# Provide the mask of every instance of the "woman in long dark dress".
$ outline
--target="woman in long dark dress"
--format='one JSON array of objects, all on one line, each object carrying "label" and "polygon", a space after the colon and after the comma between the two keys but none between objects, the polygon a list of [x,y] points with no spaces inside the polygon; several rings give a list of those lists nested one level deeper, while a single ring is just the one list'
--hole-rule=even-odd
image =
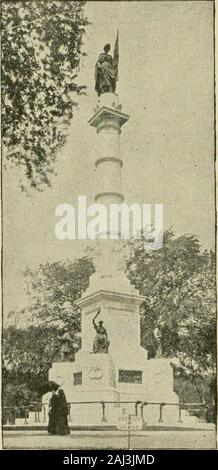
[{"label": "woman in long dark dress", "polygon": [[55,390],[53,390],[52,393],[52,395],[49,401],[49,416],[48,429],[48,433],[52,435],[58,434],[58,424],[57,419],[58,401],[58,397],[55,392]]},{"label": "woman in long dark dress", "polygon": [[60,388],[57,393],[58,402],[57,403],[57,412],[58,430],[58,434],[65,435],[70,433],[70,430],[68,424],[68,415],[69,409],[68,411],[68,406],[64,391]]}]

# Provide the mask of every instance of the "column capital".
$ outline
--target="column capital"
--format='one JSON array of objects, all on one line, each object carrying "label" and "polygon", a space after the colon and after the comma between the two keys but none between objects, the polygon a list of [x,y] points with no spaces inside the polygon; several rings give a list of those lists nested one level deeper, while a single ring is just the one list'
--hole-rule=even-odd
[{"label": "column capital", "polygon": [[107,123],[112,126],[114,125],[120,129],[129,119],[129,115],[125,114],[119,110],[103,106],[96,112],[95,113],[88,122],[91,126],[96,128],[98,130],[105,124],[107,127]]},{"label": "column capital", "polygon": [[129,115],[122,112],[122,106],[120,102],[119,103],[119,98],[117,94],[111,93],[104,93],[99,99],[94,109],[94,114],[88,122],[91,126],[96,128],[98,133],[101,129],[105,127],[113,127],[120,131],[121,127],[129,120]]}]

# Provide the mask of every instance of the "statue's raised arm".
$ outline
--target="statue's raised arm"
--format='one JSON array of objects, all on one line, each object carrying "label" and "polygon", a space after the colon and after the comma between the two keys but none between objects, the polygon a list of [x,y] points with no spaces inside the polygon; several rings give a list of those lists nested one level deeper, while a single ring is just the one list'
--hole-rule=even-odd
[{"label": "statue's raised arm", "polygon": [[92,322],[95,329],[98,327],[98,326],[95,321],[98,316],[100,315],[101,309],[98,309],[97,313],[96,314],[93,318]]}]

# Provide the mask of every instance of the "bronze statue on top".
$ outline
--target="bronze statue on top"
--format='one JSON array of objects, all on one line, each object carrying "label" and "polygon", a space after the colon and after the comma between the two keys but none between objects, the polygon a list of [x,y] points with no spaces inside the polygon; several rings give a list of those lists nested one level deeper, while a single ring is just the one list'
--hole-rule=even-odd
[{"label": "bronze statue on top", "polygon": [[108,336],[106,328],[103,325],[103,321],[99,321],[97,325],[96,321],[95,321],[98,315],[99,315],[101,311],[100,308],[95,316],[94,315],[93,321],[93,325],[96,331],[96,335],[94,339],[93,346],[93,352],[96,353],[108,353],[109,343]]},{"label": "bronze statue on top", "polygon": [[104,51],[99,56],[97,62],[95,66],[95,89],[99,97],[103,93],[111,92],[109,93],[114,93],[116,89],[116,83],[118,79],[118,63],[119,59],[118,46],[118,34],[115,45],[113,58],[109,53],[111,47],[109,43],[104,46]]}]

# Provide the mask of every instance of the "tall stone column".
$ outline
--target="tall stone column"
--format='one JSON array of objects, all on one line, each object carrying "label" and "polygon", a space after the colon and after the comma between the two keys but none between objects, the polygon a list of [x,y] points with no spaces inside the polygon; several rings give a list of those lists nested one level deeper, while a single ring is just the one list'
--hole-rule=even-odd
[{"label": "tall stone column", "polygon": [[[139,307],[143,300],[133,285],[131,285],[125,274],[125,264],[122,240],[119,240],[119,231],[117,234],[118,240],[111,239],[110,222],[108,216],[108,224],[107,239],[96,240],[92,243],[95,247],[94,263],[96,271],[90,278],[89,287],[77,303],[81,309],[82,319],[82,351],[91,352],[94,333],[92,319],[98,308],[101,308],[101,318],[105,323],[110,341],[109,353],[113,359],[124,356],[134,356],[140,347],[140,324]],[[97,148],[95,164],[96,168],[96,188],[95,201],[105,206],[109,215],[109,208],[112,203],[120,204],[124,199],[122,188],[121,174],[123,163],[121,156],[120,143],[121,127],[129,121],[129,116],[122,112],[122,107],[116,94],[110,93],[104,93],[99,99],[89,123],[97,132]],[[123,343],[119,344],[119,336],[123,336]],[[142,355],[144,360],[146,353],[143,349]]]},{"label": "tall stone column", "polygon": [[96,202],[106,205],[107,207],[112,203],[121,203],[124,199],[121,188],[121,171],[123,164],[120,152],[120,141],[121,127],[128,121],[129,116],[121,111],[122,108],[117,95],[110,93],[105,93],[100,97],[99,102],[95,109],[95,113],[89,121],[90,125],[96,128],[98,135],[98,149],[95,163],[96,169],[96,174],[97,188],[95,198]]},{"label": "tall stone column", "polygon": [[110,204],[120,204],[124,201],[124,197],[122,189],[122,173],[123,161],[121,155],[120,142],[120,138],[122,126],[128,122],[129,116],[122,111],[122,106],[119,101],[118,95],[111,93],[106,93],[101,95],[94,109],[94,113],[88,123],[96,129],[97,135],[96,160],[95,159],[96,175],[95,181],[96,187],[95,202],[105,206],[107,213],[107,233],[100,233],[99,239],[94,241],[94,261],[96,272],[90,279],[90,286],[86,293],[90,293],[102,289],[119,292],[124,292],[134,294],[138,293],[133,286],[131,286],[124,272],[125,268],[124,244],[121,238],[120,226],[116,229],[111,229]]}]

